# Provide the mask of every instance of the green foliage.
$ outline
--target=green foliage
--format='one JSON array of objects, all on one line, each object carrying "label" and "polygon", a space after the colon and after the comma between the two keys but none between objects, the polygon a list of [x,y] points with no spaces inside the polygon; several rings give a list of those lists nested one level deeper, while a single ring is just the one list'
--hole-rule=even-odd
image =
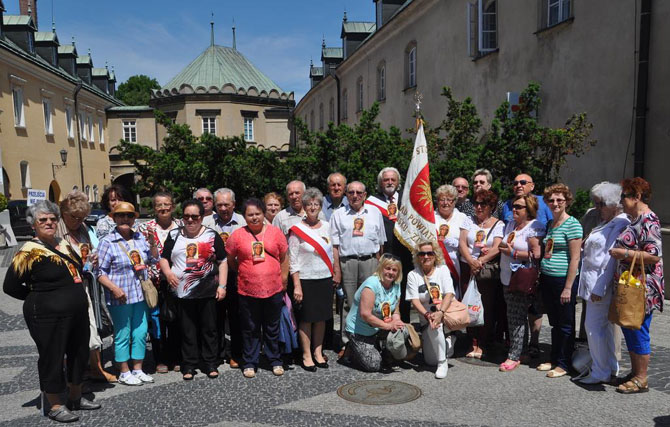
[{"label": "green foliage", "polygon": [[592,206],[592,202],[590,196],[590,191],[582,189],[577,189],[574,195],[574,199],[572,204],[568,210],[569,214],[578,219],[581,219],[584,215]]},{"label": "green foliage", "polygon": [[125,82],[120,84],[117,90],[116,96],[127,105],[135,106],[142,105],[148,105],[150,98],[151,89],[158,89],[161,87],[155,78],[151,78],[145,75],[136,75],[131,77]]},{"label": "green foliage", "polygon": [[8,206],[8,201],[5,195],[0,193],[0,212],[5,210]]}]

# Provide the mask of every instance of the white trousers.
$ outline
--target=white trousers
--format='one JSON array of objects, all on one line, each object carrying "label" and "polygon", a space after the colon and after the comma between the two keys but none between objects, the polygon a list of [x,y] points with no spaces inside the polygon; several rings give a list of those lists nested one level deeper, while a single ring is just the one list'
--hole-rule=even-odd
[{"label": "white trousers", "polygon": [[591,370],[591,376],[602,381],[609,381],[611,374],[619,372],[619,364],[616,356],[615,335],[615,326],[607,320],[611,297],[611,292],[598,302],[587,301],[585,324],[590,353],[593,361]]},{"label": "white trousers", "polygon": [[425,363],[430,366],[435,366],[440,362],[447,360],[447,344],[444,330],[442,326],[436,329],[433,329],[429,326],[428,326],[426,321],[422,319],[422,326],[427,325],[422,334],[422,350]]}]

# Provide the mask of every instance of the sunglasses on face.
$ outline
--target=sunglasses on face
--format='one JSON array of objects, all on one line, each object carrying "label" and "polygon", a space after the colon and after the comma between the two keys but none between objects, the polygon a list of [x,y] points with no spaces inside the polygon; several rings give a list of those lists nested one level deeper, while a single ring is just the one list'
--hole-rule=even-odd
[{"label": "sunglasses on face", "polygon": [[48,222],[56,223],[59,220],[55,217],[40,217],[42,218],[38,218],[37,221],[40,224],[45,224]]},{"label": "sunglasses on face", "polygon": [[198,220],[201,216],[198,214],[193,214],[191,215],[187,214],[183,214],[182,218],[185,220],[189,220],[194,221]]},{"label": "sunglasses on face", "polygon": [[198,197],[197,199],[202,202],[203,201],[213,201],[213,198],[209,196],[200,196],[202,197]]},{"label": "sunglasses on face", "polygon": [[418,251],[418,256],[421,257],[428,257],[436,255],[434,251],[420,251],[419,253]]},{"label": "sunglasses on face", "polygon": [[348,195],[362,195],[366,192],[360,191],[354,191],[352,190],[347,192]]},{"label": "sunglasses on face", "polygon": [[622,193],[621,198],[620,200],[622,201],[627,198],[632,198],[636,195],[632,194]]},{"label": "sunglasses on face", "polygon": [[515,204],[513,205],[512,206],[513,210],[522,210],[526,208],[526,206],[525,205]]},{"label": "sunglasses on face", "polygon": [[482,201],[475,201],[471,203],[474,205],[472,206],[479,207],[477,206],[486,207],[487,205],[487,203]]},{"label": "sunglasses on face", "polygon": [[382,260],[383,259],[385,258],[394,260],[399,261],[400,261],[400,258],[394,254],[386,253],[381,256]]},{"label": "sunglasses on face", "polygon": [[524,186],[530,183],[532,183],[532,181],[530,181],[522,179],[523,180],[517,180],[513,181],[513,186],[521,185]]},{"label": "sunglasses on face", "polygon": [[128,219],[135,218],[135,214],[133,213],[127,212],[129,213],[115,213],[114,216],[116,218],[123,218]]}]

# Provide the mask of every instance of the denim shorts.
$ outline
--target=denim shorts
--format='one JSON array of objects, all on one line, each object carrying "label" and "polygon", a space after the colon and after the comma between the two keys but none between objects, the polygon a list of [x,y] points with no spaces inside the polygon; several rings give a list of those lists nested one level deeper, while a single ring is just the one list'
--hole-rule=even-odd
[{"label": "denim shorts", "polygon": [[651,312],[646,315],[642,324],[640,330],[629,329],[623,327],[621,328],[627,345],[628,351],[640,355],[647,355],[651,353],[650,344],[650,340],[649,329],[652,316]]}]

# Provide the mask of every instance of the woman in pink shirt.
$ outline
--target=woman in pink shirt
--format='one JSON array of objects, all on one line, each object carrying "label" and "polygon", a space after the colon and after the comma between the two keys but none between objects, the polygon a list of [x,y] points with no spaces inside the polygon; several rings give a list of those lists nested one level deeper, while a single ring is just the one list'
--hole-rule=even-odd
[{"label": "woman in pink shirt", "polygon": [[269,224],[264,224],[265,206],[261,200],[251,198],[243,203],[242,212],[248,225],[234,231],[226,243],[229,267],[238,271],[239,313],[243,344],[243,375],[248,378],[254,377],[258,366],[261,343],[261,325],[263,329],[264,351],[275,375],[283,375],[284,371],[279,348],[279,338],[280,318],[283,301],[282,297],[287,285],[289,268],[287,240],[280,229]]}]

